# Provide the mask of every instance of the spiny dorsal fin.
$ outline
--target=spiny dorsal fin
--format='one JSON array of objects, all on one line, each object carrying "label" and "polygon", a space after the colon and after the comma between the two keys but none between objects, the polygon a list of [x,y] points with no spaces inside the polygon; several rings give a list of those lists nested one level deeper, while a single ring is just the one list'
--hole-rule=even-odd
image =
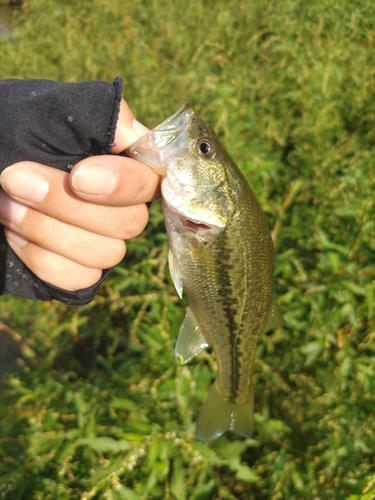
[{"label": "spiny dorsal fin", "polygon": [[180,298],[182,299],[183,286],[181,277],[177,260],[170,248],[169,247],[168,260],[168,261],[171,277],[177,292]]},{"label": "spiny dorsal fin", "polygon": [[185,318],[181,326],[175,350],[175,356],[177,361],[182,364],[186,363],[205,348],[208,346],[207,342],[204,337],[204,336],[193,315],[190,308],[188,308]]},{"label": "spiny dorsal fin", "polygon": [[274,296],[273,298],[272,305],[269,314],[266,326],[265,331],[266,332],[279,326],[287,326],[287,325],[281,314],[275,298]]}]

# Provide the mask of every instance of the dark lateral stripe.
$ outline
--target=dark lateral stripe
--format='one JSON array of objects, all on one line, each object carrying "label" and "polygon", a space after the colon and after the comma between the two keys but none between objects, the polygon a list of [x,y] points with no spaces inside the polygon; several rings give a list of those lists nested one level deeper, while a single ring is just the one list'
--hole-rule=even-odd
[{"label": "dark lateral stripe", "polygon": [[226,319],[226,327],[228,328],[229,336],[228,338],[231,351],[231,392],[230,397],[231,401],[235,401],[238,395],[239,389],[241,367],[239,347],[241,342],[236,341],[236,336],[239,331],[239,326],[236,320],[236,314],[238,307],[238,298],[235,297],[231,284],[230,276],[234,266],[231,262],[231,257],[233,260],[233,249],[228,248],[228,240],[225,236],[225,232],[220,241],[217,263],[218,293],[220,298],[220,302]]}]

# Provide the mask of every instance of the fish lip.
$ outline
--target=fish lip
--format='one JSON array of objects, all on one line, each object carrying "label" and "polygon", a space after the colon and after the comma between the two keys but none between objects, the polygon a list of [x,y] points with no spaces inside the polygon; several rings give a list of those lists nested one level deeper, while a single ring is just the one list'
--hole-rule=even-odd
[{"label": "fish lip", "polygon": [[194,113],[189,102],[185,102],[179,109],[179,110],[153,129],[147,134],[154,142],[154,147],[157,149],[165,147],[169,144],[184,130],[188,127],[194,115]]},{"label": "fish lip", "polygon": [[[179,138],[188,128],[195,114],[191,107],[189,102],[185,102],[178,111],[164,121],[139,139],[125,150],[125,154],[132,158],[138,159],[152,168],[158,175],[166,176],[168,171],[168,158],[173,154],[175,150],[179,150],[181,146]],[[165,148],[175,141],[175,145],[172,144],[170,151]],[[183,142],[183,135],[181,139]]]},{"label": "fish lip", "polygon": [[173,142],[182,132],[186,130],[190,123],[191,118],[194,114],[189,102],[185,102],[178,111],[164,121],[153,129],[147,134],[149,143],[152,144],[152,147],[157,150],[161,150]]}]

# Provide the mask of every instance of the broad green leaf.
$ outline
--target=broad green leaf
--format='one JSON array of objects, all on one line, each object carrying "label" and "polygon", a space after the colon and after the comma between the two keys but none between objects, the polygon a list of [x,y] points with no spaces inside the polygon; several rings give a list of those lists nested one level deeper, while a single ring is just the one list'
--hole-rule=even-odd
[{"label": "broad green leaf", "polygon": [[122,485],[120,485],[113,489],[113,495],[115,499],[116,500],[141,500],[141,497],[136,493],[130,489]]},{"label": "broad green leaf", "polygon": [[111,400],[109,404],[111,408],[118,409],[122,410],[120,409],[126,410],[131,412],[135,412],[139,411],[139,407],[138,406],[134,401],[124,398],[115,398]]},{"label": "broad green leaf", "polygon": [[237,471],[236,476],[239,480],[253,483],[259,481],[260,477],[255,474],[251,468],[245,465],[239,465],[237,469]]},{"label": "broad green leaf", "polygon": [[184,473],[184,469],[181,460],[175,458],[172,463],[171,477],[170,482],[171,493],[176,500],[185,500],[186,496],[185,477]]},{"label": "broad green leaf", "polygon": [[94,437],[92,438],[82,438],[78,440],[77,445],[80,446],[88,446],[95,450],[106,452],[125,451],[131,449],[131,444],[127,441],[123,439],[121,440],[116,440],[112,438],[108,437]]}]

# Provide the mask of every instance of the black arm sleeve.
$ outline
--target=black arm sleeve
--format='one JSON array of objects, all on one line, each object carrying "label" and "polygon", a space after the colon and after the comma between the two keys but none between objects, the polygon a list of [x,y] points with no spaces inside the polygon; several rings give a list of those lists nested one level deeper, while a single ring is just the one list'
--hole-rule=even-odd
[{"label": "black arm sleeve", "polygon": [[[121,99],[122,79],[116,78],[113,84],[97,81],[78,83],[62,83],[45,80],[20,80],[12,79],[0,81],[0,172],[17,161],[35,161],[67,172],[80,160],[93,155],[107,154],[113,143]],[[91,301],[100,285],[112,269],[104,270],[101,280],[92,287],[74,292],[63,290],[41,280],[32,273],[13,252],[7,244],[2,226],[0,232],[0,294],[12,294],[35,299],[48,300],[57,299],[70,305],[83,305]]]}]

